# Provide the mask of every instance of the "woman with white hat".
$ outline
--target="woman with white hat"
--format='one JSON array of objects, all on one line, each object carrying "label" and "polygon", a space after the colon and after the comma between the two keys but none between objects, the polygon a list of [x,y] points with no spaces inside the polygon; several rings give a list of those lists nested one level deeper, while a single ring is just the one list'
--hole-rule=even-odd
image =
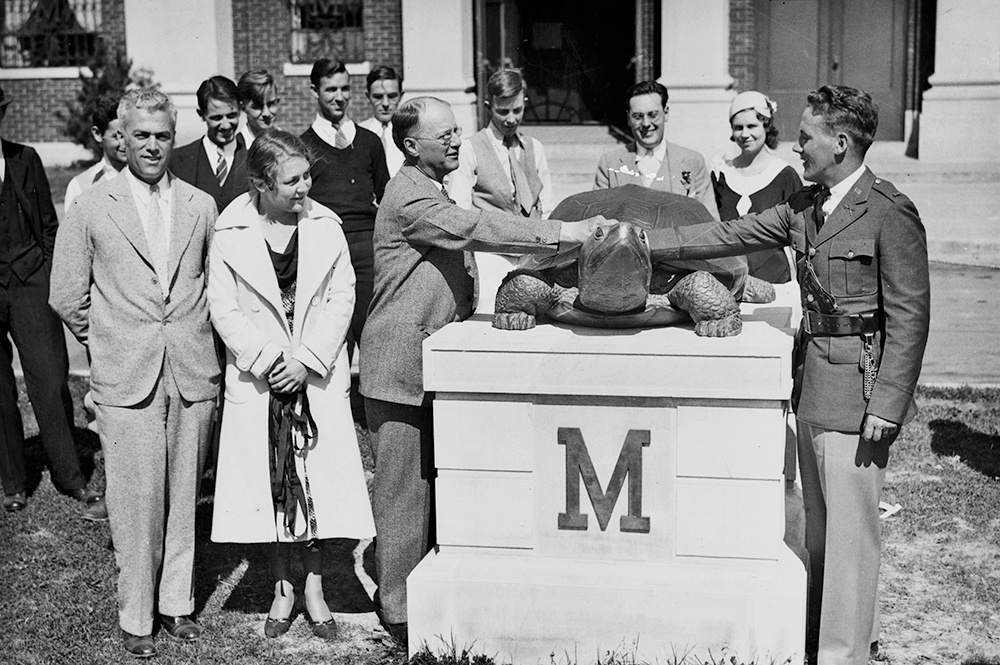
[{"label": "woman with white hat", "polygon": [[[739,151],[719,158],[712,165],[712,184],[722,221],[732,220],[750,212],[760,212],[780,203],[803,186],[799,176],[791,166],[773,152],[778,142],[778,130],[774,123],[775,103],[760,92],[748,91],[737,95],[731,104],[729,116],[732,131],[731,138]],[[774,249],[747,254],[749,274],[772,283],[784,283],[792,280],[794,267],[784,249]]]}]

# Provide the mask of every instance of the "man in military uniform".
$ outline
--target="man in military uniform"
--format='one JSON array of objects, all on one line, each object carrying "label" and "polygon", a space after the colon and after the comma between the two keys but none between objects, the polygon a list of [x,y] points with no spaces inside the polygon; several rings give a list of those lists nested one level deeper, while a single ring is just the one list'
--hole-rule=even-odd
[{"label": "man in military uniform", "polygon": [[722,224],[707,224],[646,232],[656,258],[708,258],[789,245],[796,254],[804,315],[797,346],[795,404],[810,567],[810,618],[819,625],[807,638],[808,661],[820,665],[865,665],[877,634],[877,594],[880,553],[879,503],[891,444],[916,411],[913,394],[920,370],[929,327],[930,293],[925,232],[913,202],[864,166],[864,158],[877,129],[878,110],[868,93],[844,86],[824,86],[808,96],[795,149],[803,161],[805,179],[816,183],[792,195],[788,201],[772,209]]}]

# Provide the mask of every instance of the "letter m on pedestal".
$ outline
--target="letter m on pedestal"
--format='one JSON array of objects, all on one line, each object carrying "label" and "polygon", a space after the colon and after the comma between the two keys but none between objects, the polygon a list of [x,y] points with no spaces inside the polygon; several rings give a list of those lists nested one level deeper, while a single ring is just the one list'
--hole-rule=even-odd
[{"label": "letter m on pedestal", "polygon": [[558,444],[566,446],[566,512],[558,514],[558,530],[588,530],[588,515],[580,513],[580,479],[582,478],[602,532],[606,530],[627,476],[628,480],[628,512],[619,519],[621,532],[650,533],[650,518],[642,516],[642,448],[650,445],[650,430],[629,430],[606,491],[603,491],[580,429],[559,427],[557,432]]}]

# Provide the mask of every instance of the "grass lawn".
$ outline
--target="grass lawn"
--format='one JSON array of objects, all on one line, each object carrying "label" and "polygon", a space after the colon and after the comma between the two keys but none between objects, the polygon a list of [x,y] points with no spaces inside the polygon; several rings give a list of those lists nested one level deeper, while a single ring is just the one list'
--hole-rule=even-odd
[{"label": "grass lawn", "polygon": [[[884,522],[881,592],[883,650],[892,664],[1000,664],[1000,390],[920,389],[921,413],[894,445],[883,499],[903,508]],[[114,558],[108,547],[109,526],[82,522],[77,503],[57,494],[48,479],[34,421],[21,391],[28,434],[32,492],[26,512],[0,515],[0,663],[132,663],[122,650],[117,627]],[[261,547],[210,543],[211,504],[206,500],[199,510],[195,584],[196,606],[207,636],[195,646],[184,646],[165,638],[157,639],[160,663],[283,663],[301,665],[325,663],[405,663],[405,654],[390,642],[373,615],[371,546],[355,541],[333,541],[327,547],[326,596],[341,625],[342,639],[329,645],[311,636],[300,601],[290,633],[276,640],[265,639],[261,627],[272,596],[266,553]],[[81,429],[78,442],[85,461],[99,448],[95,437]],[[71,386],[78,405],[85,384],[76,378]],[[363,452],[368,453],[367,435],[361,429]],[[371,469],[371,456],[364,454],[366,468]],[[100,482],[100,463],[93,472]]]}]

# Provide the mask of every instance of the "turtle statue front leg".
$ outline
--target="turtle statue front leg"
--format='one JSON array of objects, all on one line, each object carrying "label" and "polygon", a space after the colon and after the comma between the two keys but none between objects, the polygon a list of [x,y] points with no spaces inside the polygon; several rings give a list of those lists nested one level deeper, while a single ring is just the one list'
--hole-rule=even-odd
[{"label": "turtle statue front leg", "polygon": [[526,270],[515,270],[508,274],[501,283],[496,296],[493,321],[493,328],[508,330],[527,330],[535,327],[536,317],[549,311],[558,300],[560,288],[550,284],[539,272]]},{"label": "turtle statue front leg", "polygon": [[742,321],[738,304],[730,292],[717,278],[705,271],[697,271],[681,279],[667,295],[673,306],[688,313],[695,322],[695,331],[698,336],[721,337],[738,335],[742,329]]},{"label": "turtle statue front leg", "polygon": [[768,303],[773,302],[776,298],[776,294],[774,285],[751,275],[747,275],[744,286],[742,301],[748,303]]}]

